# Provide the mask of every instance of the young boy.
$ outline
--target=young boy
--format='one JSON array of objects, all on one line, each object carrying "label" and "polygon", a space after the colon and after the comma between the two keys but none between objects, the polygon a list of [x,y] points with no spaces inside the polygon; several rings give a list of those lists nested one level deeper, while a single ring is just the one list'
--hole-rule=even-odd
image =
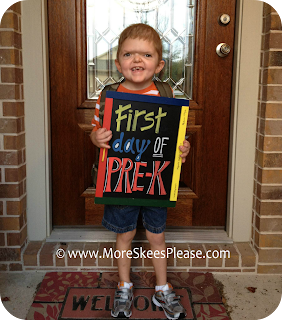
[{"label": "young boy", "polygon": [[[124,30],[120,36],[117,54],[117,58],[115,62],[118,71],[123,74],[125,80],[119,86],[117,91],[137,94],[160,95],[152,79],[154,75],[160,72],[165,64],[162,58],[162,46],[160,38],[156,31],[148,25],[142,24],[136,24],[130,26]],[[106,204],[102,224],[108,229],[117,233],[116,244],[116,250],[131,250],[131,244],[136,232],[137,219],[140,212],[142,212],[143,218],[143,224],[146,230],[146,235],[153,252],[158,251],[166,250],[164,231],[166,223],[167,208],[151,207],[117,206],[107,206]],[[177,319],[185,317],[186,313],[184,307],[179,303],[180,298],[176,296],[171,285],[167,281],[167,258],[155,255],[152,260],[156,276],[156,282],[155,293],[152,299],[155,305],[162,307],[168,319]],[[133,298],[133,285],[130,279],[130,275],[131,259],[125,255],[117,260],[120,281],[115,293],[114,304],[111,313],[113,317],[131,317],[131,306]],[[91,121],[94,128],[90,136],[93,143],[100,148],[111,148],[108,144],[112,137],[112,132],[100,127],[99,120],[100,96],[97,102],[94,119]],[[189,142],[185,140],[182,147],[180,146],[182,161],[184,163],[189,152],[190,146]]]}]

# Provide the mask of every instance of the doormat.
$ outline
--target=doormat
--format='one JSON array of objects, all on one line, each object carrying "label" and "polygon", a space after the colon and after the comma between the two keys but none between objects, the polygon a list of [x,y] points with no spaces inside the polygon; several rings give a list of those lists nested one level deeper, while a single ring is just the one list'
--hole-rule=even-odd
[{"label": "doormat", "polygon": [[[58,320],[81,319],[111,319],[110,313],[114,298],[115,289],[101,288],[69,288],[68,290],[59,315]],[[132,307],[132,312],[131,319],[167,319],[161,308],[157,307],[152,303],[151,299],[154,293],[154,288],[138,288],[134,290],[134,297]],[[186,289],[175,289],[176,294],[181,296],[181,302],[186,309],[187,315],[185,319],[193,320],[194,318],[190,303],[189,294]]]},{"label": "doormat", "polygon": [[[27,316],[25,320],[64,320],[113,319],[111,316],[111,309],[115,290],[118,280],[118,272],[104,272],[100,273],[92,272],[51,272],[46,274],[35,297]],[[181,302],[187,311],[186,320],[229,320],[220,295],[215,283],[214,279],[211,273],[178,272],[168,272],[168,281],[172,284],[177,295],[181,296]],[[157,307],[151,302],[151,298],[154,292],[154,287],[156,279],[154,272],[136,272],[131,274],[131,279],[134,285],[134,298],[132,306],[132,315],[130,319],[166,319],[165,315],[161,308]]]}]

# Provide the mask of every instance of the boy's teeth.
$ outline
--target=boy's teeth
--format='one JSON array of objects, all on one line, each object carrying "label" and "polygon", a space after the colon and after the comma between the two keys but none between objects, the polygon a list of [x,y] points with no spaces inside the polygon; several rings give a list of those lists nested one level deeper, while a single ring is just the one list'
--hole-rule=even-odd
[{"label": "boy's teeth", "polygon": [[132,69],[133,71],[138,70],[143,70],[143,68],[139,67],[135,67]]}]

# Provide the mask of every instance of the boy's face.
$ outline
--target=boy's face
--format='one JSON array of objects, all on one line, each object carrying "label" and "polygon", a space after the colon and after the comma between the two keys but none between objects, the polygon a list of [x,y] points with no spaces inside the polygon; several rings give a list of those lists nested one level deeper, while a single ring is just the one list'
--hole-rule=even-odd
[{"label": "boy's face", "polygon": [[125,82],[123,84],[127,89],[134,90],[139,90],[144,89],[152,83],[152,79],[155,74],[160,72],[164,66],[164,60],[159,61],[158,54],[153,43],[148,41],[149,40],[127,38],[123,43],[118,57],[115,61],[116,66],[119,72],[122,73],[125,78]]}]

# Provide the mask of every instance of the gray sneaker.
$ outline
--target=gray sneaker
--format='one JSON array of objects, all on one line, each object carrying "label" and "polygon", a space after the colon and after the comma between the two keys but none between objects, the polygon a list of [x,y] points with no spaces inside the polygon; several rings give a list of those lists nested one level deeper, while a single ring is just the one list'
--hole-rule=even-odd
[{"label": "gray sneaker", "polygon": [[128,318],[132,315],[131,307],[133,299],[133,287],[132,285],[129,289],[123,287],[123,282],[121,282],[117,287],[115,292],[113,308],[112,307],[111,313],[112,317],[119,318]]},{"label": "gray sneaker", "polygon": [[168,282],[169,288],[170,289],[163,291],[158,291],[152,296],[152,300],[155,305],[162,308],[167,318],[172,320],[185,318],[186,314],[186,312],[185,308],[181,305],[180,300],[180,296],[176,296],[175,292],[173,291],[173,287]]}]

